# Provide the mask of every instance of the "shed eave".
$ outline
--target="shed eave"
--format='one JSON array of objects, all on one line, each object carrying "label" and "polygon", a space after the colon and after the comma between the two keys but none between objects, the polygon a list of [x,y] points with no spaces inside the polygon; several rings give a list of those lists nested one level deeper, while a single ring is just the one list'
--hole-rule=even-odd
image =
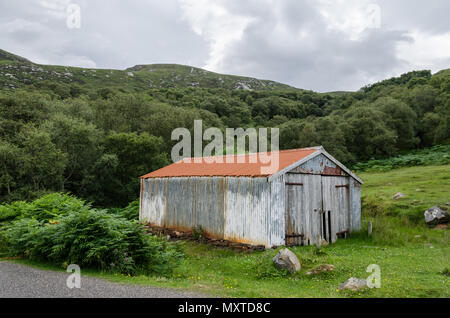
[{"label": "shed eave", "polygon": [[233,178],[255,178],[253,179],[263,178],[267,179],[271,176],[269,175],[178,175],[174,176],[146,176],[138,177],[143,180],[148,179],[163,179],[182,178]]},{"label": "shed eave", "polygon": [[317,148],[317,151],[305,157],[298,161],[283,169],[272,175],[268,178],[268,181],[271,182],[275,179],[284,174],[292,170],[303,163],[312,159],[318,155],[320,154],[320,148]]}]

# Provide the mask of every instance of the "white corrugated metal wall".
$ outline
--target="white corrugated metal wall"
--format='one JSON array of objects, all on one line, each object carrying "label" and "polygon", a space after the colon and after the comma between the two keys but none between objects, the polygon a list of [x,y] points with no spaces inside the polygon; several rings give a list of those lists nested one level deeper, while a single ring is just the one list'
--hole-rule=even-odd
[{"label": "white corrugated metal wall", "polygon": [[267,178],[227,177],[183,177],[181,178],[150,178],[142,181],[142,198],[140,218],[154,226],[186,230],[201,226],[205,232],[213,237],[255,245],[270,246],[271,236],[267,230],[269,226],[271,199],[271,184],[267,182]]}]

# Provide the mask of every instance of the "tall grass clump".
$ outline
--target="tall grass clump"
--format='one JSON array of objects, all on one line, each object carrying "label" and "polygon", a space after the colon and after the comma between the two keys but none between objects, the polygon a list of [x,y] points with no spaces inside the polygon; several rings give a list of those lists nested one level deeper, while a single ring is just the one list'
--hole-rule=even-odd
[{"label": "tall grass clump", "polygon": [[439,145],[429,148],[417,150],[404,154],[386,159],[372,159],[366,162],[355,163],[352,167],[352,169],[359,172],[382,172],[404,167],[420,166],[439,165],[443,165],[450,164],[450,144],[446,145]]},{"label": "tall grass clump", "polygon": [[[79,207],[75,211],[57,214],[54,210],[46,211],[46,208],[52,209],[55,204],[49,204],[47,197],[45,204],[33,202],[29,205],[42,207],[34,218],[27,214],[14,220],[3,228],[0,234],[6,243],[7,253],[11,256],[19,256],[33,260],[50,262],[56,264],[77,264],[81,266],[132,275],[139,273],[165,275],[170,274],[182,259],[183,255],[179,246],[165,241],[155,236],[147,235],[144,226],[137,221],[130,221],[104,210],[94,209],[80,200],[74,207]],[[70,203],[77,198],[72,198],[68,201],[64,200],[64,195],[54,195],[55,202]]]},{"label": "tall grass clump", "polygon": [[[374,244],[378,246],[409,246],[413,245],[423,248],[424,243],[448,245],[448,236],[444,230],[436,229],[431,229],[423,224],[418,224],[410,220],[407,216],[404,215],[399,217],[383,216],[379,216],[374,218],[370,217],[363,217],[361,229],[359,232],[352,233],[351,240],[364,242],[367,244]],[[368,222],[371,221],[373,225],[373,230],[371,236],[368,236]]]}]

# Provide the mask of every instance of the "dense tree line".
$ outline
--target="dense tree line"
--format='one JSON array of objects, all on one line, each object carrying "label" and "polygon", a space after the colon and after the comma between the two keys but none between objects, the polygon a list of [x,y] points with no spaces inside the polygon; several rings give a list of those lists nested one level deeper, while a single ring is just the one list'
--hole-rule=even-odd
[{"label": "dense tree line", "polygon": [[32,199],[44,193],[54,191],[69,191],[100,206],[123,206],[136,198],[139,190],[138,176],[170,163],[170,152],[174,142],[170,140],[172,130],[178,127],[193,128],[194,119],[202,119],[205,127],[280,127],[280,148],[285,149],[321,145],[343,162],[349,164],[374,158],[390,157],[404,151],[426,147],[447,142],[450,135],[450,73],[445,71],[433,76],[427,71],[410,73],[366,87],[357,92],[341,92],[321,94],[303,90],[259,91],[191,88],[149,89],[145,91],[130,91],[125,89],[95,88],[51,82],[37,83],[22,89],[0,91],[0,201],[12,201],[20,199]]}]

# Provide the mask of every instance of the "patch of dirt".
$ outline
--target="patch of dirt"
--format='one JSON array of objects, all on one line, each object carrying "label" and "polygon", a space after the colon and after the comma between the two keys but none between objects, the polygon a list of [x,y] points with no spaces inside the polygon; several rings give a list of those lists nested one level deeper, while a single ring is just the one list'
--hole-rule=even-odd
[{"label": "patch of dirt", "polygon": [[206,233],[203,237],[199,239],[195,239],[192,231],[182,231],[171,229],[162,228],[148,225],[146,225],[147,233],[149,233],[160,236],[165,236],[170,241],[193,241],[202,243],[210,245],[221,248],[231,248],[239,252],[244,252],[251,253],[255,251],[264,251],[265,247],[261,245],[257,246],[238,242],[234,242],[226,240],[213,238]]}]

